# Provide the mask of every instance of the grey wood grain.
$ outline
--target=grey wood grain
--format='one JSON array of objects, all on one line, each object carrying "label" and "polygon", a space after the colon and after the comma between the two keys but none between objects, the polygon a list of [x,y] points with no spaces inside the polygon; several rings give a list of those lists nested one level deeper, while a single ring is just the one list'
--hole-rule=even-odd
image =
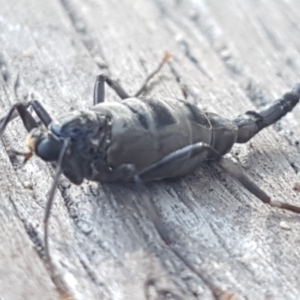
[{"label": "grey wood grain", "polygon": [[[50,246],[56,269],[55,275],[48,271],[44,261],[43,216],[48,191],[51,185],[53,168],[35,157],[24,166],[9,154],[9,148],[24,150],[26,132],[17,118],[7,128],[0,147],[1,175],[1,203],[0,284],[1,298],[6,299],[56,299],[58,290],[61,298],[92,299],[234,299],[299,299],[300,285],[299,216],[265,206],[215,166],[205,166],[195,173],[177,181],[148,184],[139,188],[133,185],[104,185],[88,182],[76,187],[61,177],[50,222]],[[181,0],[98,1],[92,0],[14,1],[0,1],[0,68],[2,73],[0,94],[1,118],[13,103],[38,98],[54,117],[75,109],[91,106],[93,85],[96,74],[105,73],[119,80],[127,91],[132,94],[140,87],[142,80],[157,64],[166,49],[175,56],[152,83],[148,93],[168,97],[178,97],[200,105],[206,109],[232,118],[250,109],[256,109],[280,96],[298,82],[300,69],[298,12],[300,5],[297,1],[195,1]],[[299,122],[300,108],[296,107],[284,120],[257,135],[249,144],[235,146],[229,156],[258,184],[275,199],[300,204],[299,196],[292,188],[299,179]],[[158,220],[165,229],[170,245],[166,244],[154,225]],[[113,92],[106,90],[107,101],[119,101]],[[153,202],[157,215],[149,214],[149,202]]]}]

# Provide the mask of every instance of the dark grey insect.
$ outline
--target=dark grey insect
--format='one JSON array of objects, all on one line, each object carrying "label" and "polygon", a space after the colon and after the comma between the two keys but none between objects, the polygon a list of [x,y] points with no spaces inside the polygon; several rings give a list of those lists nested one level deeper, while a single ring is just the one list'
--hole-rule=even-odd
[{"label": "dark grey insect", "polygon": [[[147,77],[141,89],[131,98],[117,82],[104,75],[99,75],[96,80],[94,91],[94,107],[83,111],[74,111],[54,121],[38,101],[33,101],[15,104],[0,124],[0,138],[10,120],[19,114],[28,133],[27,144],[30,149],[30,153],[23,153],[26,161],[34,153],[45,161],[57,162],[56,175],[49,195],[44,218],[45,242],[46,254],[49,259],[48,242],[48,223],[51,207],[59,176],[62,172],[72,183],[81,184],[84,179],[101,182],[138,181],[152,181],[183,176],[195,170],[200,164],[210,160],[216,161],[223,169],[263,202],[272,206],[300,213],[300,207],[285,203],[272,201],[270,197],[254,183],[231,161],[223,157],[232,147],[236,143],[245,143],[261,130],[277,121],[287,113],[292,110],[299,101],[300,95],[300,84],[295,85],[294,89],[272,104],[258,112],[250,111],[232,120],[227,119],[213,113],[203,111],[196,106],[181,100],[173,99],[163,99],[155,97],[139,97],[144,90],[148,81],[157,73],[168,60],[170,55],[166,54],[163,60],[155,71]],[[123,101],[119,102],[104,102],[104,87],[105,81]],[[46,128],[39,128],[35,120],[27,110],[30,105]]]}]

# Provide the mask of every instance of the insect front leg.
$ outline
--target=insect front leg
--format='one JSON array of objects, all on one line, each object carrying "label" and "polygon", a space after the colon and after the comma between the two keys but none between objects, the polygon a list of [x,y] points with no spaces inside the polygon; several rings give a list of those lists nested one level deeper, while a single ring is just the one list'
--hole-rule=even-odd
[{"label": "insect front leg", "polygon": [[212,147],[207,144],[201,143],[197,143],[183,148],[172,153],[140,172],[136,176],[137,180],[141,179],[146,181],[151,180],[157,180],[167,178],[169,178],[181,169],[188,165],[189,169],[192,162],[196,167],[208,159],[212,159],[218,163],[220,167],[224,170],[247,189],[251,193],[263,202],[272,206],[292,211],[300,214],[300,207],[286,203],[274,201],[262,190],[229,159],[225,158],[215,151]]},{"label": "insect front leg", "polygon": [[148,82],[160,71],[167,61],[171,58],[171,54],[168,52],[166,52],[162,60],[156,69],[149,74],[144,81],[140,89],[132,96],[129,95],[120,85],[117,81],[113,80],[107,76],[103,74],[99,75],[96,77],[96,81],[94,87],[94,105],[104,102],[105,98],[105,82],[113,89],[122,100],[132,97],[137,97],[141,95],[146,89]]},{"label": "insect front leg", "polygon": [[0,138],[4,132],[5,129],[9,122],[18,116],[20,116],[24,125],[24,126],[29,133],[33,128],[39,127],[37,125],[37,124],[32,116],[27,110],[30,105],[33,109],[39,118],[46,127],[52,122],[52,119],[49,114],[46,110],[37,100],[35,100],[25,103],[17,103],[13,105],[9,112],[5,117],[0,120]]}]

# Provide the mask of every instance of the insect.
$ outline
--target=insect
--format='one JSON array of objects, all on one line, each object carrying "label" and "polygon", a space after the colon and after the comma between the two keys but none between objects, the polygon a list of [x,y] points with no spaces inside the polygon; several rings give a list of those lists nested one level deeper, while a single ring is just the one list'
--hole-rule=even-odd
[{"label": "insect", "polygon": [[[48,238],[48,223],[55,192],[60,174],[63,173],[72,183],[81,184],[84,179],[105,183],[106,182],[152,181],[180,177],[192,172],[201,164],[209,160],[214,160],[223,169],[259,199],[265,203],[272,206],[300,213],[300,207],[286,203],[274,201],[242,172],[232,161],[222,156],[229,152],[235,143],[244,143],[248,141],[262,129],[274,123],[294,108],[299,101],[300,95],[300,83],[295,85],[292,91],[283,95],[280,99],[258,112],[250,111],[232,120],[227,119],[213,113],[203,111],[197,106],[178,99],[163,99],[155,97],[144,97],[140,96],[145,89],[148,82],[157,73],[170,58],[170,54],[166,53],[159,65],[146,79],[140,90],[133,97],[129,96],[117,82],[104,75],[97,76],[94,88],[94,106],[85,110],[71,112],[57,119],[53,120],[43,106],[36,100],[25,103],[18,103],[12,106],[9,112],[0,124],[0,138],[11,119],[19,115],[28,133],[26,141],[30,151],[26,153],[16,153],[24,156],[27,161],[34,153],[44,161],[56,163],[56,172],[46,206],[44,220],[44,233],[46,254],[49,259]],[[106,102],[104,93],[105,83],[109,85],[123,101],[117,102]],[[27,109],[30,105],[45,127],[39,127],[33,117]]]}]

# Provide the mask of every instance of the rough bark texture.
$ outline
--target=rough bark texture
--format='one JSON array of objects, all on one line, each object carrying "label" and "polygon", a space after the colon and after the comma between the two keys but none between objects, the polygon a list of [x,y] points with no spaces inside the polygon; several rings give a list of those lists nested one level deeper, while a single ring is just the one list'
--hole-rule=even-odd
[{"label": "rough bark texture", "polygon": [[[21,161],[10,156],[9,148],[24,150],[25,129],[17,118],[7,128],[0,147],[1,172],[0,177],[0,298],[5,300],[32,299],[106,299],[300,299],[300,289],[300,216],[265,206],[215,166],[205,166],[195,173],[181,180],[147,185],[145,189],[137,190],[134,186],[114,185],[109,186],[88,182],[76,187],[62,177],[56,196],[50,223],[50,248],[57,269],[54,280],[44,262],[43,216],[47,194],[52,182],[53,168],[35,157],[23,167]],[[227,117],[233,117],[272,101],[291,89],[300,79],[300,48],[299,1],[218,0],[142,0],[130,1],[36,0],[10,1],[0,0],[0,95],[1,117],[5,115],[13,103],[38,98],[54,117],[71,110],[91,106],[95,75],[106,73],[119,80],[131,94],[140,86],[143,77],[157,65],[165,50],[171,51],[175,57],[152,83],[149,93],[162,96],[182,98]],[[239,164],[250,177],[275,199],[300,204],[300,197],[293,189],[293,184],[299,180],[298,172],[300,167],[299,138],[300,106],[273,127],[263,131],[248,144],[236,146],[228,156]],[[145,198],[152,200],[171,243],[166,245],[148,216],[145,202]],[[107,91],[107,101],[118,100],[113,92]]]}]

